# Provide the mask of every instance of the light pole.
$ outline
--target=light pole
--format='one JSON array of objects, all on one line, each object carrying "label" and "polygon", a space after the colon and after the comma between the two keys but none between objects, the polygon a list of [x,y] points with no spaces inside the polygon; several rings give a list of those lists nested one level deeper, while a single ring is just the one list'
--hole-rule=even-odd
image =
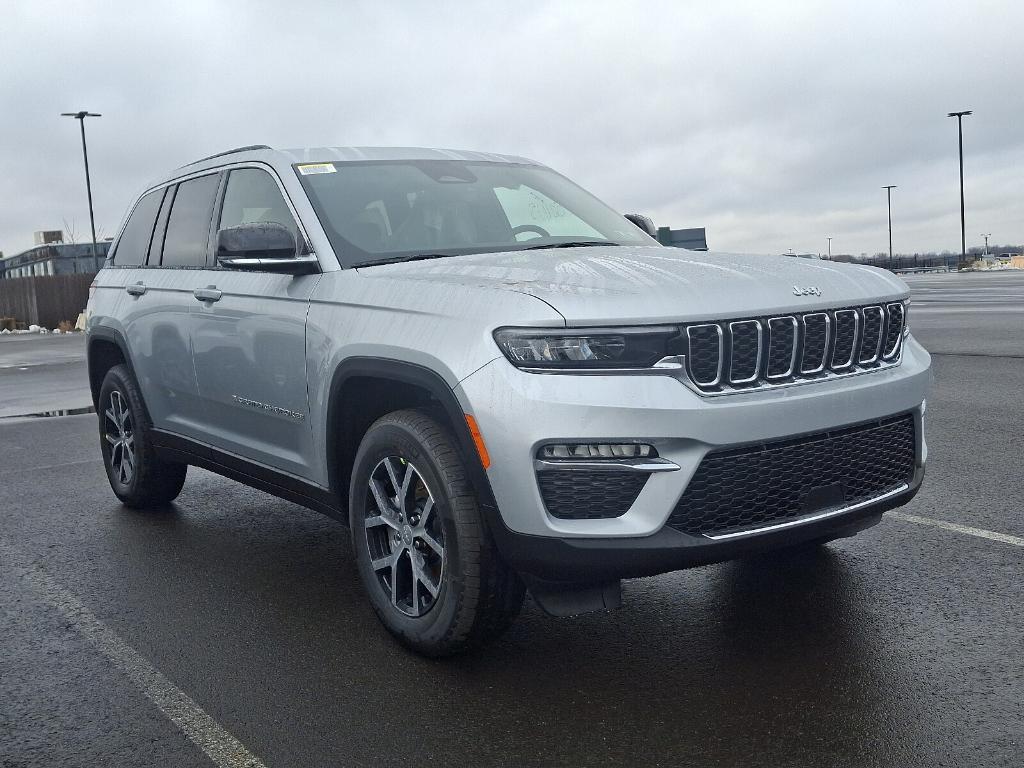
[{"label": "light pole", "polygon": [[985,244],[984,247],[984,256],[988,256],[988,241],[990,236],[991,238],[991,233],[986,234],[981,235],[984,239]]},{"label": "light pole", "polygon": [[97,113],[92,113],[84,110],[76,113],[62,113],[61,116],[66,116],[79,120],[80,124],[83,154],[85,169],[90,220],[92,240],[92,254],[94,262],[97,258],[97,248],[92,195],[84,125],[84,121],[86,117],[100,117],[101,115]]},{"label": "light pole", "polygon": [[963,158],[962,123],[962,117],[971,115],[973,111],[950,112],[947,116],[951,118],[956,116],[958,123],[958,137],[959,159],[960,183],[960,204],[962,245],[961,266],[966,262],[965,227],[965,220]]},{"label": "light pole", "polygon": [[827,236],[828,246],[828,260],[831,260],[831,240],[834,239],[830,236]]},{"label": "light pole", "polygon": [[897,185],[888,185],[881,187],[887,190],[888,221],[889,235],[889,269],[892,270],[893,266],[892,230],[891,211],[891,191],[893,188],[897,188]]}]

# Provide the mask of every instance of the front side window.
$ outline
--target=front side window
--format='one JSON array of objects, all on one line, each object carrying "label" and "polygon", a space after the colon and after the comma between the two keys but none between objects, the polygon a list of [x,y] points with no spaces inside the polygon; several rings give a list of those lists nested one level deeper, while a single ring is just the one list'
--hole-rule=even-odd
[{"label": "front side window", "polygon": [[658,244],[609,207],[561,175],[545,168],[526,164],[443,160],[419,161],[343,162],[296,165],[296,171],[342,263],[349,267],[399,260],[418,255],[441,256],[563,246],[580,243],[599,245],[654,245]]},{"label": "front side window", "polygon": [[227,182],[218,230],[245,224],[260,223],[276,223],[287,227],[298,240],[298,227],[284,199],[276,182],[270,174],[260,169],[246,168],[231,171]]},{"label": "front side window", "polygon": [[164,191],[163,189],[148,193],[141,198],[135,207],[118,241],[113,260],[114,265],[125,266],[138,266],[146,263],[148,253],[155,223]]},{"label": "front side window", "polygon": [[211,218],[219,178],[217,174],[200,177],[180,183],[172,203],[163,245],[162,266],[176,266],[201,267],[207,264]]}]

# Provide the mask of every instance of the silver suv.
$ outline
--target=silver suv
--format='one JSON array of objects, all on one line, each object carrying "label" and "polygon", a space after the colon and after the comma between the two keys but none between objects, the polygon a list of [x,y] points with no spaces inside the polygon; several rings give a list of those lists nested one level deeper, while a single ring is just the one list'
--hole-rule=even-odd
[{"label": "silver suv", "polygon": [[912,498],[923,480],[926,452],[922,425],[931,358],[907,331],[907,286],[882,269],[778,257],[690,252],[658,245],[645,218],[622,216],[553,170],[523,158],[448,150],[340,148],[277,151],[260,146],[226,152],[171,172],[137,199],[95,283],[87,314],[89,372],[107,473],[115,495],[132,508],[170,503],[181,492],[188,464],[205,468],[337,518],[348,525],[365,592],[384,625],[403,643],[427,655],[451,654],[491,639],[511,625],[528,589],[542,609],[556,616],[615,606],[620,602],[620,580],[717,562],[768,549],[804,547],[852,535]]}]

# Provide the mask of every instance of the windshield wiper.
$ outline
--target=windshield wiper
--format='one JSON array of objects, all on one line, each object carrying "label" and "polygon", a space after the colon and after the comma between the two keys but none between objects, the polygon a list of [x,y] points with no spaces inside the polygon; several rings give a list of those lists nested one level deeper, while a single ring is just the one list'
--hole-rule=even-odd
[{"label": "windshield wiper", "polygon": [[363,267],[399,263],[421,260],[449,257],[455,255],[450,253],[416,253],[416,254],[394,257],[367,262],[357,265]]},{"label": "windshield wiper", "polygon": [[566,248],[584,247],[593,246],[618,246],[621,244],[611,241],[570,241],[551,244],[530,246],[520,250],[534,250],[543,249]]}]

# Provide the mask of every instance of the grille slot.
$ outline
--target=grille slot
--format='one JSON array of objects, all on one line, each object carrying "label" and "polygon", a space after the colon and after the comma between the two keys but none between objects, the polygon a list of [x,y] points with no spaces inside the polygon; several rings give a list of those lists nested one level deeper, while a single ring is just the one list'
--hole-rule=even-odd
[{"label": "grille slot", "polygon": [[886,306],[887,320],[885,334],[885,341],[883,351],[883,359],[887,360],[895,358],[900,350],[905,317],[904,306],[900,303],[891,303]]},{"label": "grille slot", "polygon": [[694,324],[686,327],[687,346],[686,367],[690,380],[701,394],[716,394],[770,387],[874,370],[898,364],[902,350],[905,310],[902,301],[883,306],[849,307],[797,315]]},{"label": "grille slot", "polygon": [[879,359],[881,352],[882,333],[884,322],[884,316],[880,306],[872,306],[862,309],[863,322],[862,336],[858,361],[862,364],[870,364],[875,362]]},{"label": "grille slot", "polygon": [[795,317],[780,317],[767,320],[769,338],[768,347],[768,360],[766,368],[766,378],[770,380],[788,377],[793,374],[796,364],[797,340],[797,321]]},{"label": "grille slot", "polygon": [[606,519],[618,517],[626,513],[639,494],[650,474],[631,471],[595,470],[547,470],[536,473],[542,498],[549,513],[555,518],[580,520],[587,519]]},{"label": "grille slot", "polygon": [[832,370],[844,370],[854,365],[856,354],[856,346],[859,323],[859,311],[852,310],[839,310],[834,313],[835,338],[832,351],[831,366]]},{"label": "grille slot", "polygon": [[724,357],[723,330],[718,324],[702,324],[687,327],[687,334],[689,345],[689,353],[686,358],[690,377],[698,386],[715,387],[721,382]]},{"label": "grille slot", "polygon": [[812,313],[803,316],[803,354],[801,368],[801,372],[805,374],[814,374],[822,372],[825,366],[829,343],[831,321],[827,313]]},{"label": "grille slot", "polygon": [[789,440],[774,441],[751,447],[709,453],[702,461],[666,524],[670,527],[691,535],[718,535],[775,524],[871,499],[912,481],[916,457],[916,431],[913,414],[901,416]]},{"label": "grille slot", "polygon": [[760,322],[756,320],[730,322],[730,344],[729,379],[731,384],[747,384],[756,381],[759,376],[762,352],[762,330]]}]

